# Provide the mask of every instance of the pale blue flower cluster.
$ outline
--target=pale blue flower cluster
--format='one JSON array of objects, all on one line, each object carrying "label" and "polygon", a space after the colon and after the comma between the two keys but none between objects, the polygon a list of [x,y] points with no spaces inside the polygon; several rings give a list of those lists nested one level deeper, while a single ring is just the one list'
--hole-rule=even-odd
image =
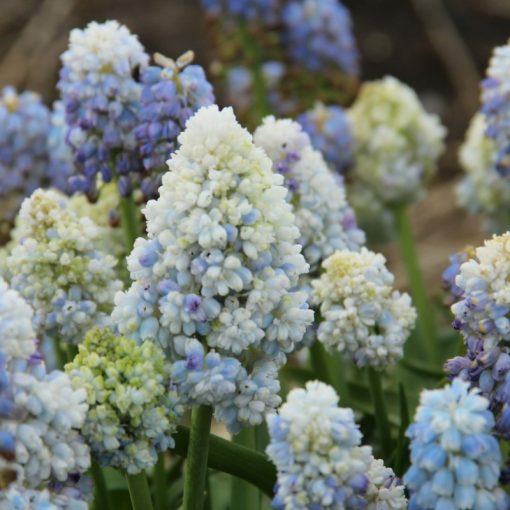
[{"label": "pale blue flower cluster", "polygon": [[19,242],[13,249],[7,261],[12,287],[24,297],[34,310],[34,326],[40,338],[48,336],[58,341],[78,344],[90,327],[109,324],[115,293],[122,288],[122,283],[117,277],[115,269],[118,260],[100,249],[100,230],[90,218],[77,216],[71,208],[67,198],[51,190],[38,190],[22,204],[17,226]]},{"label": "pale blue flower cluster", "polygon": [[41,490],[26,489],[15,486],[7,490],[0,501],[2,505],[2,510],[89,510],[89,501],[83,497],[80,491],[73,487],[66,487],[59,492],[52,490],[45,489]]},{"label": "pale blue flower cluster", "polygon": [[503,438],[510,439],[510,351],[509,345],[510,339],[510,286],[507,281],[510,274],[510,233],[500,236],[496,236],[474,251],[460,267],[455,283],[460,292],[457,301],[452,305],[451,309],[455,317],[453,327],[462,333],[467,351],[465,356],[458,356],[446,362],[445,369],[450,378],[458,376],[479,387],[482,392],[491,401],[491,407],[496,417],[496,430]]},{"label": "pale blue flower cluster", "polygon": [[142,87],[134,78],[135,71],[148,65],[148,57],[138,40],[127,28],[114,21],[102,23],[91,22],[84,30],[77,29],[71,30],[69,48],[61,55],[62,65],[58,86],[64,103],[69,130],[66,138],[72,149],[77,174],[70,179],[71,190],[84,192],[91,198],[97,198],[97,176],[106,183],[117,177],[120,194],[124,196],[129,195],[143,168],[136,149],[136,142],[133,131],[136,124],[137,112]]},{"label": "pale blue flower cluster", "polygon": [[510,178],[510,131],[509,127],[510,105],[508,94],[508,85],[510,78],[508,68],[510,60],[510,40],[506,45],[494,48],[487,72],[487,77],[482,83],[482,103],[481,112],[485,117],[487,125],[485,133],[490,139],[494,140],[495,148],[494,164],[497,171],[505,178]]},{"label": "pale blue flower cluster", "polygon": [[140,187],[145,199],[154,198],[161,183],[161,176],[166,167],[165,162],[177,148],[177,137],[184,128],[187,120],[200,108],[214,103],[214,93],[202,67],[197,65],[188,65],[194,56],[189,52],[175,61],[156,54],[155,56],[156,64],[145,68],[141,71],[140,78],[142,89],[137,123],[134,133],[147,176],[143,178]]},{"label": "pale blue flower cluster", "polygon": [[[87,410],[86,395],[83,390],[73,390],[69,378],[61,371],[47,371],[36,348],[35,335],[30,325],[32,311],[17,293],[0,280],[0,326],[3,332],[0,336],[1,367],[0,403],[2,450],[8,452],[7,458],[0,461],[0,468],[9,470],[15,493],[24,494],[26,489],[40,489],[42,484],[48,487],[76,482],[90,466],[89,448],[84,442],[79,430],[83,424]],[[0,507],[4,508],[14,495],[4,490],[0,495]],[[12,311],[6,307],[7,303],[12,307]]]},{"label": "pale blue flower cluster", "polygon": [[437,390],[426,390],[422,392],[414,423],[409,427],[407,434],[411,441],[411,466],[404,476],[404,480],[411,493],[409,508],[413,510],[455,510],[459,509],[472,510],[506,510],[510,503],[507,494],[498,486],[502,460],[502,456],[497,440],[493,437],[494,417],[489,410],[489,401],[479,394],[479,389],[469,389],[469,383],[456,378],[452,384]]},{"label": "pale blue flower cluster", "polygon": [[282,12],[282,19],[284,27],[284,39],[290,58],[296,63],[313,72],[326,72],[339,69],[351,76],[356,77],[359,72],[358,53],[352,31],[352,21],[349,11],[338,0],[290,0],[285,5]]},{"label": "pale blue flower cluster", "polygon": [[338,397],[332,387],[317,381],[307,382],[305,389],[294,389],[288,395],[287,400],[275,414],[269,415],[267,419],[271,442],[265,451],[277,468],[277,485],[272,507],[283,510],[336,509],[340,510],[383,509],[402,510],[407,508],[403,485],[395,477],[392,471],[374,458],[370,446],[360,446],[362,436],[354,420],[354,414],[351,409],[338,407]]},{"label": "pale blue flower cluster", "polygon": [[65,366],[74,389],[86,392],[89,409],[81,430],[94,455],[102,465],[120,468],[130,474],[136,474],[155,465],[159,453],[173,447],[174,441],[171,435],[175,430],[180,413],[176,393],[170,384],[170,368],[160,347],[150,341],[139,345],[133,340],[117,336],[107,329],[93,329],[87,334],[83,343],[79,345],[79,352],[72,362]]},{"label": "pale blue flower cluster", "polygon": [[0,93],[0,199],[2,203],[2,210],[1,221],[11,222],[17,212],[23,198],[39,187],[49,183],[48,164],[47,135],[50,123],[50,113],[39,95],[28,91],[19,94],[13,87],[5,87]]},{"label": "pale blue flower cluster", "polygon": [[327,162],[339,173],[343,173],[352,165],[353,159],[353,140],[351,132],[349,120],[344,109],[339,106],[326,106],[321,103],[317,103],[314,108],[300,115],[297,119],[299,123],[303,126],[304,131],[308,134],[315,149],[322,153]]},{"label": "pale blue flower cluster", "polygon": [[274,172],[283,175],[285,184],[289,191],[287,198],[293,208],[300,234],[299,240],[305,257],[310,266],[310,272],[315,273],[324,259],[340,249],[357,250],[365,243],[365,234],[358,228],[354,213],[347,202],[342,180],[330,170],[320,152],[312,148],[310,139],[299,123],[288,119],[278,120],[270,116],[264,119],[262,124],[256,130],[254,136],[255,144],[262,148],[272,160]]},{"label": "pale blue flower cluster", "polygon": [[[192,404],[215,404],[217,417],[225,421],[231,430],[262,422],[263,416],[257,412],[268,402],[279,402],[276,369],[302,338],[314,315],[306,303],[306,292],[295,289],[300,277],[309,270],[297,241],[299,234],[281,175],[273,173],[271,162],[262,150],[254,146],[251,135],[238,124],[230,107],[220,111],[216,105],[200,109],[189,121],[179,137],[180,147],[168,162],[170,171],[164,174],[159,198],[148,203],[144,212],[147,220],[148,239],[138,239],[127,261],[133,282],[128,292],[117,294],[112,316],[121,334],[139,341],[158,341],[174,362],[174,375],[183,384],[178,386],[179,393]],[[230,372],[238,369],[238,361],[247,372],[243,381]],[[236,401],[227,413],[221,407],[228,398]],[[196,384],[196,391],[191,390],[188,383]],[[220,392],[221,398],[210,398]],[[228,396],[223,387],[229,387]]]}]

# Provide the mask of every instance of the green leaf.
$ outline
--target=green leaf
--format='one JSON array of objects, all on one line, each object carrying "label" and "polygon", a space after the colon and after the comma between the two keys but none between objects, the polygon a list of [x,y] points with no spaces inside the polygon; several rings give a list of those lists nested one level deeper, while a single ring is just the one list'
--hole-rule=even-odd
[{"label": "green leaf", "polygon": [[394,462],[394,472],[401,478],[409,465],[409,441],[405,434],[410,422],[407,398],[404,386],[399,382],[400,421],[400,425]]}]

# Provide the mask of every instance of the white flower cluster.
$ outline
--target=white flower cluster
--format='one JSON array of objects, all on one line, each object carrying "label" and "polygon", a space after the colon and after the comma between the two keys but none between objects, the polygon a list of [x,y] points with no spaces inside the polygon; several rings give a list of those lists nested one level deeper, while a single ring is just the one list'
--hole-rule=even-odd
[{"label": "white flower cluster", "polygon": [[[283,354],[292,352],[314,317],[306,302],[306,292],[294,290],[301,275],[307,273],[308,267],[296,241],[299,235],[291,208],[287,201],[282,176],[273,173],[270,161],[261,149],[254,147],[250,134],[238,124],[230,107],[220,111],[216,105],[202,109],[187,122],[186,130],[179,136],[180,148],[168,162],[170,171],[164,175],[159,199],[150,201],[146,208],[148,239],[138,239],[127,263],[134,283],[127,292],[117,294],[112,316],[122,334],[136,339],[157,341],[168,350],[172,360],[182,360],[181,354],[175,352],[175,338],[184,337],[187,341],[202,340],[222,355],[221,364],[238,359],[249,372],[261,358],[281,362]],[[189,361],[190,373],[198,370],[202,377],[207,366]],[[235,383],[228,397],[235,398],[240,388]],[[232,424],[239,418],[231,415]],[[201,403],[198,396],[194,403]]]},{"label": "white flower cluster", "polygon": [[374,192],[375,197],[385,205],[389,205],[413,202],[422,194],[424,186],[436,171],[436,160],[443,150],[444,146],[445,129],[437,117],[426,113],[414,91],[403,83],[392,77],[387,77],[381,80],[366,83],[362,86],[357,99],[348,112],[350,118],[355,144],[355,159],[354,180],[359,181]]},{"label": "white flower cluster", "polygon": [[502,176],[495,167],[496,145],[494,140],[486,136],[487,124],[485,116],[479,113],[472,118],[465,140],[459,151],[459,160],[465,172],[465,176],[459,184],[456,190],[459,203],[473,214],[480,214],[485,217],[487,231],[505,231],[510,224],[510,180]]},{"label": "white flower cluster", "polygon": [[323,263],[325,271],[320,278],[312,281],[314,302],[319,305],[323,320],[320,324],[317,332],[318,340],[322,342],[329,351],[337,350],[347,355],[359,366],[371,366],[380,367],[393,364],[402,357],[404,344],[414,325],[416,318],[416,312],[412,306],[410,296],[392,289],[394,278],[385,266],[385,257],[363,248],[360,252],[340,251],[336,252]]},{"label": "white flower cluster", "polygon": [[95,248],[99,241],[100,230],[88,217],[78,218],[68,206],[68,201],[56,192],[39,190],[23,202],[19,218],[19,227],[20,242],[12,251],[8,261],[11,286],[25,298],[35,311],[34,322],[36,332],[65,342],[78,343],[88,329],[99,324],[108,324],[115,293],[122,288],[122,282],[116,278],[115,267],[118,261],[112,256]]},{"label": "white flower cluster", "polygon": [[299,123],[289,119],[277,120],[272,116],[265,118],[254,134],[255,144],[262,148],[273,162],[273,169],[284,176],[285,185],[289,189],[288,200],[293,207],[297,225],[301,234],[299,242],[303,247],[303,253],[313,272],[319,269],[321,262],[335,251],[342,249],[358,250],[365,241],[364,233],[357,227],[354,213],[347,202],[342,178],[331,171],[320,152],[313,149],[309,136],[304,131]]},{"label": "white flower cluster", "polygon": [[370,446],[360,446],[362,436],[354,420],[352,409],[338,407],[338,397],[332,387],[317,381],[307,382],[305,389],[294,389],[288,395],[286,403],[281,406],[277,414],[268,416],[268,424],[271,440],[266,452],[277,468],[277,486],[273,506],[278,509],[289,510],[314,508],[343,510],[363,508],[393,510],[406,508],[406,500],[403,487],[390,469],[374,459]]},{"label": "white flower cluster", "polygon": [[35,350],[36,344],[36,336],[32,328],[32,324],[33,312],[29,305],[21,298],[17,292],[9,288],[6,282],[0,278],[0,332],[1,352],[5,355],[7,363],[16,359],[28,359]]}]

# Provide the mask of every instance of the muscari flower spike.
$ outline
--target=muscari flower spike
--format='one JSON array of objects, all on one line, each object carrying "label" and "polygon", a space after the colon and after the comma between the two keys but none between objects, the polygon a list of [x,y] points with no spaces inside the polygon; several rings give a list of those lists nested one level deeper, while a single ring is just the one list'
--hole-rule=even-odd
[{"label": "muscari flower spike", "polygon": [[505,232],[510,224],[510,214],[509,210],[510,198],[510,180],[501,175],[496,166],[497,147],[495,140],[487,136],[487,118],[478,112],[473,118],[467,131],[465,140],[459,151],[459,160],[465,175],[456,188],[456,192],[458,203],[474,215],[481,215],[484,219],[484,226],[487,231],[494,232]]},{"label": "muscari flower spike", "polygon": [[[356,164],[352,174],[354,182],[360,184],[360,189],[369,188],[374,198],[386,206],[411,203],[415,201],[423,194],[425,185],[436,172],[436,162],[444,147],[445,129],[436,116],[425,112],[415,92],[409,87],[393,77],[386,77],[385,79],[364,83],[355,102],[348,112],[354,140]],[[353,192],[358,189],[354,185]]]},{"label": "muscari flower spike", "polygon": [[50,490],[46,489],[40,490],[29,489],[13,486],[6,491],[1,500],[2,510],[89,510],[89,502],[80,491],[73,487],[66,487],[60,491]]},{"label": "muscari flower spike", "polygon": [[365,241],[364,233],[358,228],[353,210],[348,205],[342,180],[331,172],[319,151],[313,149],[309,137],[298,123],[289,119],[277,120],[271,116],[265,118],[254,134],[255,144],[262,148],[273,162],[273,170],[284,176],[284,182],[289,191],[287,198],[292,205],[300,233],[299,243],[303,246],[303,253],[310,266],[310,272],[315,273],[319,269],[321,262],[338,249],[358,250]]},{"label": "muscari flower spike", "polygon": [[175,61],[158,54],[154,56],[156,64],[143,69],[140,74],[142,89],[137,124],[134,131],[135,137],[138,144],[144,167],[148,175],[142,180],[141,189],[145,199],[154,198],[161,183],[161,176],[167,168],[165,162],[177,148],[177,137],[184,128],[187,120],[200,108],[214,103],[214,93],[202,67],[198,65],[189,65],[193,58],[193,52],[187,52]]},{"label": "muscari flower spike", "polygon": [[38,187],[49,184],[51,180],[48,170],[48,157],[47,136],[50,124],[50,115],[49,111],[38,94],[28,91],[19,94],[13,87],[5,87],[0,93],[0,199],[2,203],[2,213],[1,222],[10,223],[15,216],[24,197],[28,196]]},{"label": "muscari flower spike", "polygon": [[119,192],[123,196],[129,195],[143,172],[143,167],[137,151],[136,140],[133,132],[137,119],[137,113],[142,87],[133,77],[136,72],[147,65],[149,58],[137,38],[124,26],[115,21],[108,21],[104,23],[91,22],[84,30],[74,29],[70,35],[69,48],[61,55],[62,65],[58,85],[65,108],[67,123],[69,127],[66,139],[72,149],[76,172],[69,181],[71,191],[81,191],[93,199],[97,198],[97,179],[99,175],[104,182],[110,182],[114,177],[118,179]]},{"label": "muscari flower spike", "polygon": [[290,57],[294,62],[313,72],[327,72],[340,70],[350,76],[355,77],[359,74],[359,57],[352,30],[352,22],[350,14],[346,7],[336,0],[290,0],[285,5],[282,12],[282,17],[284,34],[283,38]]},{"label": "muscari flower spike", "polygon": [[34,309],[34,327],[39,337],[49,337],[61,342],[79,343],[87,330],[96,325],[106,325],[110,323],[110,315],[115,293],[122,288],[122,282],[116,277],[115,268],[117,261],[113,256],[94,248],[99,242],[100,229],[87,217],[80,218],[70,209],[66,198],[51,190],[38,190],[23,203],[19,218],[20,243],[14,247],[8,261],[11,285]]},{"label": "muscari flower spike", "polygon": [[338,173],[343,173],[351,167],[353,160],[353,141],[348,117],[344,109],[339,106],[326,106],[321,103],[317,103],[314,108],[301,114],[297,119],[311,139],[312,144],[324,157]]},{"label": "muscari flower spike", "polygon": [[156,341],[163,347],[174,364],[172,371],[181,398],[189,405],[213,404],[217,416],[235,433],[241,426],[261,423],[266,412],[279,402],[277,369],[302,338],[314,315],[306,303],[306,292],[295,289],[301,275],[309,270],[297,243],[299,234],[290,205],[286,202],[282,176],[272,172],[271,162],[261,149],[254,147],[250,134],[237,123],[231,107],[220,111],[216,105],[202,109],[188,120],[185,131],[179,136],[180,147],[168,162],[170,171],[164,174],[159,198],[148,203],[144,211],[147,221],[148,238],[137,240],[127,263],[134,283],[127,292],[117,294],[112,316],[121,334],[139,341]]},{"label": "muscari flower spike", "polygon": [[470,246],[466,246],[465,249],[453,254],[449,257],[450,265],[442,272],[442,279],[443,287],[447,294],[445,298],[445,303],[451,306],[455,302],[461,299],[464,291],[456,283],[456,279],[462,265],[465,262],[470,258],[474,256],[474,248]]},{"label": "muscari flower spike", "polygon": [[509,425],[510,421],[510,321],[508,317],[510,310],[510,287],[508,283],[510,272],[510,233],[499,236],[495,236],[481,247],[477,248],[461,266],[455,282],[461,293],[458,300],[452,305],[451,309],[455,317],[453,327],[462,333],[467,352],[464,356],[457,356],[445,363],[445,370],[450,377],[459,377],[480,388],[482,394],[490,400],[491,408],[496,417],[496,432],[506,439],[510,439]]},{"label": "muscari flower spike", "polygon": [[117,336],[108,329],[93,329],[87,334],[83,343],[79,345],[79,353],[72,362],[65,366],[74,389],[86,392],[89,407],[86,418],[81,430],[94,455],[102,465],[119,468],[132,475],[155,466],[158,453],[173,447],[174,441],[171,435],[175,431],[180,412],[176,393],[170,383],[170,367],[161,348],[152,342],[145,342],[139,345],[133,340]]},{"label": "muscari flower spike", "polygon": [[507,494],[498,486],[502,458],[498,442],[492,434],[495,418],[489,410],[489,401],[479,394],[479,389],[469,389],[469,384],[459,379],[455,379],[452,384],[437,390],[426,390],[422,392],[414,423],[408,428],[407,435],[411,441],[411,466],[404,476],[404,481],[411,493],[409,509],[414,510],[503,510],[508,508],[510,503]]},{"label": "muscari flower spike", "polygon": [[[4,282],[0,282],[0,310],[0,372],[2,376],[0,382],[0,404],[2,451],[8,450],[7,465],[2,459],[0,466],[2,470],[6,468],[16,475],[10,479],[19,490],[40,488],[41,484],[58,483],[63,484],[80,477],[90,466],[89,450],[79,432],[84,420],[87,408],[85,391],[72,389],[68,376],[60,371],[48,372],[36,347],[35,335],[30,324],[32,312],[17,292],[9,288]],[[7,492],[0,492],[0,508],[9,497]],[[8,303],[11,309],[4,307]]]},{"label": "muscari flower spike", "polygon": [[403,347],[414,326],[416,319],[416,312],[407,293],[402,294],[392,288],[394,277],[386,268],[384,256],[362,248],[360,253],[346,250],[336,252],[323,262],[324,271],[319,279],[312,281],[313,293],[313,301],[320,309],[322,319],[317,332],[317,338],[330,351],[337,350],[345,354],[359,366],[383,367],[394,364],[403,356]]},{"label": "muscari flower spike", "polygon": [[277,480],[273,508],[284,510],[333,509],[341,510],[370,509],[386,509],[397,510],[407,508],[403,484],[397,479],[390,468],[385,468],[382,462],[374,459],[370,446],[360,446],[362,436],[354,420],[354,414],[351,409],[338,407],[338,397],[332,387],[317,381],[307,382],[305,389],[294,389],[287,395],[287,400],[276,413],[267,417],[270,440],[266,452],[277,468]]},{"label": "muscari flower spike", "polygon": [[510,59],[510,39],[507,44],[494,49],[487,71],[487,77],[482,83],[482,92],[481,96],[482,102],[481,113],[485,116],[487,137],[493,140],[495,152],[493,161],[495,169],[505,179],[510,178],[510,131],[509,126],[510,104],[510,94],[509,90],[510,76],[508,70]]}]

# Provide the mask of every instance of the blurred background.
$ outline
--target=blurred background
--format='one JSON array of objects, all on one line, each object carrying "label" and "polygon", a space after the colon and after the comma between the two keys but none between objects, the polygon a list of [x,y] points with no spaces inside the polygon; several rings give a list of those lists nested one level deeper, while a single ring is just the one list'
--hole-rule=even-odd
[{"label": "blurred background", "polygon": [[[354,29],[362,59],[362,79],[376,79],[388,74],[394,75],[415,89],[428,109],[440,115],[449,132],[447,150],[441,161],[440,170],[426,199],[411,209],[413,227],[418,240],[420,262],[424,269],[431,293],[438,293],[441,273],[447,263],[448,256],[468,244],[479,244],[485,236],[478,221],[455,204],[453,186],[460,173],[456,154],[471,116],[479,106],[479,81],[483,75],[493,47],[505,43],[510,35],[510,0],[344,0],[344,4],[350,9],[354,23]],[[137,34],[149,53],[157,51],[174,58],[191,48],[195,53],[195,60],[207,68],[212,57],[208,50],[206,22],[198,0],[0,0],[0,86],[13,85],[20,89],[30,89],[41,93],[48,104],[55,98],[60,55],[66,47],[69,31],[76,26],[82,28],[91,20],[117,19]],[[402,277],[397,250],[392,244],[380,247],[387,255],[398,279]]]}]

